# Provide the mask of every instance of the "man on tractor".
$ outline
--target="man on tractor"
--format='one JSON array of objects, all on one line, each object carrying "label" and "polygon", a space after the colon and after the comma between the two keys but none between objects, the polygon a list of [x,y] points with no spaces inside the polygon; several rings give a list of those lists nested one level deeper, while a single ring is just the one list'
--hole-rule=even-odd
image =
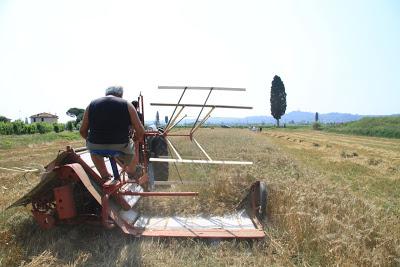
[{"label": "man on tractor", "polygon": [[136,166],[134,142],[130,137],[129,132],[130,128],[134,129],[136,140],[143,141],[145,130],[139,118],[135,107],[130,103],[122,98],[123,94],[123,87],[110,87],[106,89],[106,96],[93,100],[86,109],[83,118],[80,130],[80,134],[86,141],[86,145],[91,154],[92,161],[103,179],[112,179],[112,175],[108,171],[105,164],[103,155],[99,155],[98,151],[111,151],[118,152],[116,159],[123,164],[127,173],[130,177],[137,178],[137,170]]}]

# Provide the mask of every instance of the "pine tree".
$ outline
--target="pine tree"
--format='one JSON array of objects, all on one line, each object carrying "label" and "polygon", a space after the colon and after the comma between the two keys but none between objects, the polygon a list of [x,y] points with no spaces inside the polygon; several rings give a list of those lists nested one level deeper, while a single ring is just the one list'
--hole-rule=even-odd
[{"label": "pine tree", "polygon": [[317,111],[315,114],[315,122],[318,122],[319,120],[319,114]]},{"label": "pine tree", "polygon": [[75,124],[79,123],[83,118],[83,117],[85,110],[85,109],[78,108],[74,107],[75,108],[70,108],[66,113],[67,115],[71,117],[76,118]]},{"label": "pine tree", "polygon": [[285,113],[287,104],[286,103],[286,94],[284,85],[280,77],[276,75],[275,75],[272,82],[271,91],[270,101],[271,105],[271,114],[277,121],[277,125],[279,128],[279,121],[281,118]]}]

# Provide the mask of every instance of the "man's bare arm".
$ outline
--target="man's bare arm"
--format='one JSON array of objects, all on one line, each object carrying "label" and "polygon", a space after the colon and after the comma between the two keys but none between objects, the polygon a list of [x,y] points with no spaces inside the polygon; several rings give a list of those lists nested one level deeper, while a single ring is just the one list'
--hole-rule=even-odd
[{"label": "man's bare arm", "polygon": [[89,108],[87,107],[84,113],[83,118],[81,124],[80,131],[80,135],[85,139],[87,139],[88,135],[89,127]]},{"label": "man's bare arm", "polygon": [[137,140],[142,141],[144,137],[145,130],[139,118],[136,110],[132,104],[128,102],[128,110],[130,115],[131,123],[135,131],[135,135],[137,139]]}]

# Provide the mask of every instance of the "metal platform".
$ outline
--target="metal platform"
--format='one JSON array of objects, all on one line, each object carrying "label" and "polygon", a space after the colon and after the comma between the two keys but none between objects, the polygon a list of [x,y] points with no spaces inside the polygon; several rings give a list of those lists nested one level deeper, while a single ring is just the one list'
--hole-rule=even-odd
[{"label": "metal platform", "polygon": [[[265,237],[263,230],[259,228],[252,218],[248,215],[244,209],[224,216],[154,216],[149,216],[145,214],[140,214],[134,205],[128,210],[124,210],[116,201],[110,200],[110,216],[123,231],[130,234],[153,237],[176,237],[221,238],[261,238]],[[87,189],[92,194],[95,199],[101,198],[101,192],[98,188],[92,187]],[[90,166],[92,163],[89,153],[85,153],[80,155],[83,160]],[[93,183],[89,176],[80,178],[85,186]],[[139,192],[144,191],[139,185],[130,184],[131,190]],[[135,195],[135,205],[140,197]],[[106,167],[110,168],[109,162]],[[124,196],[128,198],[133,196]]]}]

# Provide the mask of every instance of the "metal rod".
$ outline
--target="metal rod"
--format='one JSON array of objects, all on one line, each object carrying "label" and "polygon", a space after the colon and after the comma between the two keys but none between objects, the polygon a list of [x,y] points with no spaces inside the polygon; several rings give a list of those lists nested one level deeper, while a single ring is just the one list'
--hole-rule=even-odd
[{"label": "metal rod", "polygon": [[14,169],[22,171],[34,171],[31,169],[25,169],[17,167],[11,167]]},{"label": "metal rod", "polygon": [[193,140],[198,147],[208,159],[210,161],[212,161],[212,159],[205,151],[197,141],[194,137]]},{"label": "metal rod", "polygon": [[[186,90],[186,88],[184,88],[184,91],[182,93],[178,102],[179,105],[182,99],[184,94],[185,94]],[[176,106],[171,116],[169,117],[171,118],[173,117],[176,111],[177,107],[178,106]],[[165,128],[166,129],[169,127],[170,123],[171,120],[170,119]]]},{"label": "metal rod", "polygon": [[75,153],[82,152],[87,150],[87,147],[79,147],[75,149],[74,148]]},{"label": "metal rod", "polygon": [[211,105],[193,104],[182,104],[160,103],[150,103],[150,105],[155,106],[174,106],[195,107],[205,107],[224,108],[243,109],[251,109],[254,107],[246,106],[238,106],[220,105]]},{"label": "metal rod", "polygon": [[238,88],[220,87],[200,87],[192,86],[194,87],[184,86],[158,86],[158,89],[181,89],[198,90],[210,90],[210,88],[214,88],[214,90],[225,91],[246,91],[246,89],[244,88]]},{"label": "metal rod", "polygon": [[8,168],[0,167],[0,169],[5,170],[19,172],[23,173],[32,172],[39,171],[37,170],[21,170]]},{"label": "metal rod", "polygon": [[146,197],[147,196],[198,196],[199,193],[197,192],[135,192],[127,191],[125,192],[121,192],[118,194],[123,195],[142,196]]},{"label": "metal rod", "polygon": [[207,96],[199,113],[197,117],[195,122],[194,123],[190,132],[191,134],[193,133],[193,129],[195,128],[198,121],[200,117],[202,112],[203,112],[205,106],[213,90],[213,88],[211,88]]},{"label": "metal rod", "polygon": [[[173,163],[174,166],[180,180],[182,183],[182,178],[179,171],[178,167],[176,163]],[[167,146],[168,148],[168,153],[171,154],[172,154],[169,146]]]},{"label": "metal rod", "polygon": [[166,139],[168,143],[176,155],[179,159],[180,160],[182,160],[181,156],[179,154],[173,145],[170,141],[171,140]]},{"label": "metal rod", "polygon": [[193,136],[193,135],[198,129],[199,128],[204,124],[204,122],[210,117],[209,115],[205,117],[201,120],[201,122],[197,124],[195,128],[191,131],[191,135]]},{"label": "metal rod", "polygon": [[145,124],[144,120],[145,116],[144,109],[144,100],[142,95],[140,91],[140,94],[138,98],[138,103],[140,104],[139,109],[141,111],[142,115],[142,122],[143,126]]},{"label": "metal rod", "polygon": [[173,127],[174,126],[170,127],[170,125],[173,125],[176,120],[179,116],[183,110],[184,108],[184,106],[181,106],[179,111],[178,112],[176,116],[172,117],[171,118],[168,123],[165,129],[165,131],[166,133],[170,131]]},{"label": "metal rod", "polygon": [[230,161],[210,160],[199,160],[179,159],[159,158],[150,158],[150,162],[162,162],[181,163],[190,163],[205,164],[209,164],[236,165],[252,165],[253,163],[254,162],[240,161]]},{"label": "metal rod", "polygon": [[182,118],[175,123],[174,124],[174,125],[170,127],[169,131],[172,129],[185,118],[187,117],[186,113]]},{"label": "metal rod", "polygon": [[211,108],[211,109],[206,115],[203,119],[191,132],[192,135],[199,127],[201,127],[210,116],[210,115],[215,108]]},{"label": "metal rod", "polygon": [[190,137],[190,134],[168,134],[168,136],[185,137]]},{"label": "metal rod", "polygon": [[177,184],[194,185],[199,185],[204,184],[207,182],[188,180],[183,180],[179,181],[154,181],[155,185],[170,185]]}]

